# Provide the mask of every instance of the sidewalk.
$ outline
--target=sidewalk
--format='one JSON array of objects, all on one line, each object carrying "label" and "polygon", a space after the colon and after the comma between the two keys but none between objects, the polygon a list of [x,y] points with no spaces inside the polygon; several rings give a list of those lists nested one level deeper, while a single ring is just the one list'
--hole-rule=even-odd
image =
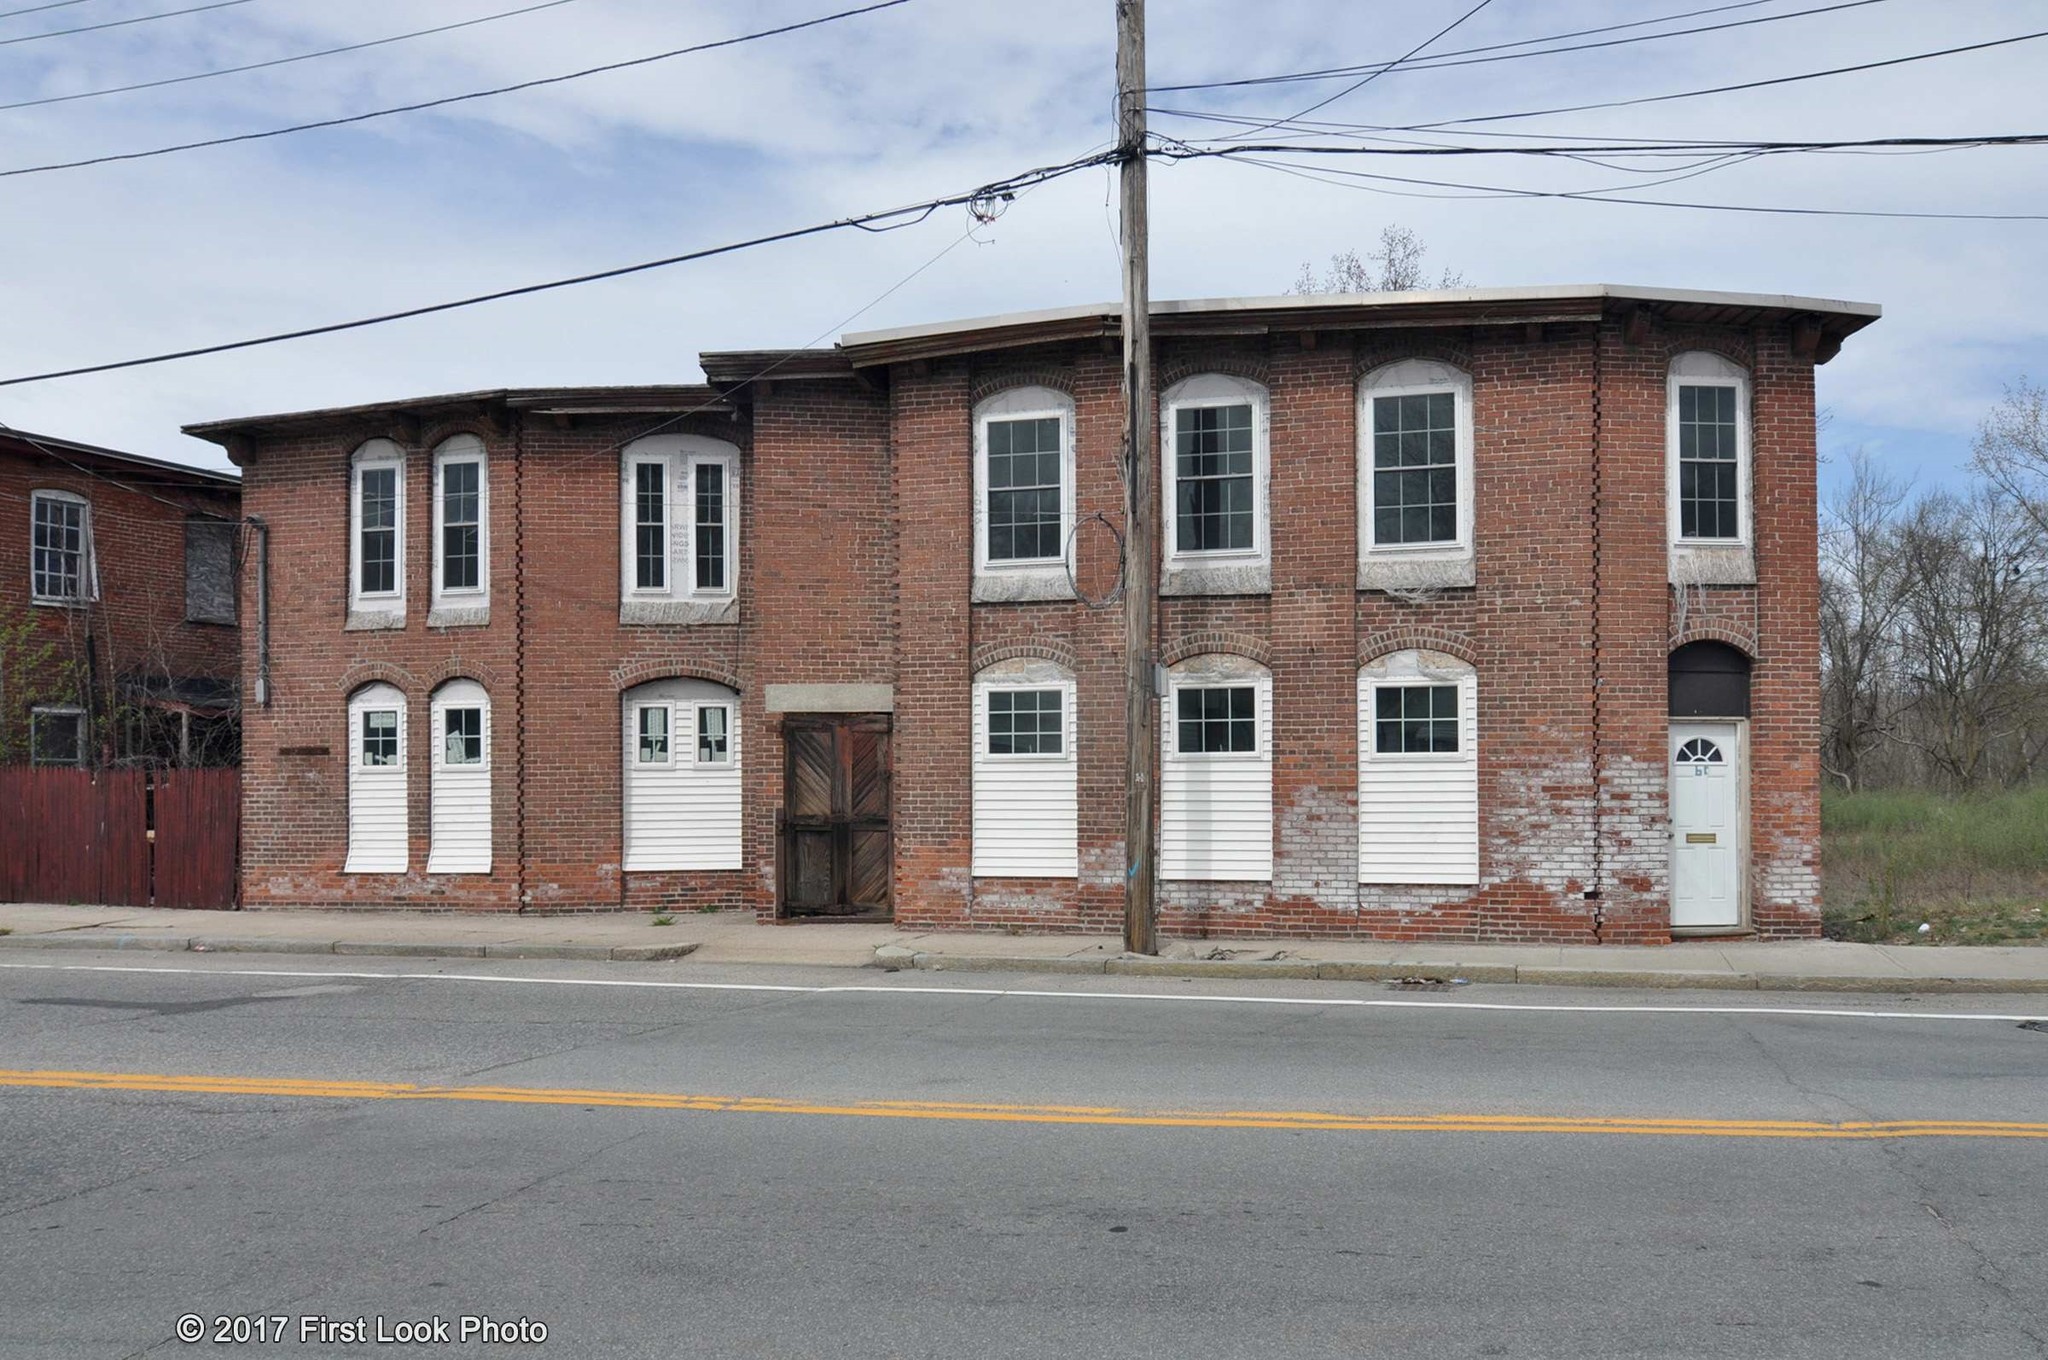
[{"label": "sidewalk", "polygon": [[559,959],[796,965],[951,971],[1382,981],[1408,978],[1562,986],[1864,992],[2048,992],[2048,947],[1902,947],[1820,942],[1696,942],[1660,948],[1249,940],[1167,942],[1159,959],[1125,956],[1117,939],[1101,936],[906,932],[887,925],[761,925],[748,913],[684,913],[660,928],[644,913],[522,917],[441,913],[287,911],[229,912],[0,903],[0,952],[65,949],[366,955],[502,959]]}]

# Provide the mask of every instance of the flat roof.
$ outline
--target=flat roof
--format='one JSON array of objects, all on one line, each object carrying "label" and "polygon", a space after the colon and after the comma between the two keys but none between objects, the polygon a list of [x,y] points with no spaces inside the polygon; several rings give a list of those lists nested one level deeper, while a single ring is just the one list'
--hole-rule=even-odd
[{"label": "flat roof", "polygon": [[0,429],[0,444],[10,440],[26,445],[32,453],[41,445],[49,454],[58,453],[98,460],[105,460],[170,473],[199,482],[213,484],[224,490],[239,490],[240,473],[204,468],[83,443],[55,436],[7,427]]}]

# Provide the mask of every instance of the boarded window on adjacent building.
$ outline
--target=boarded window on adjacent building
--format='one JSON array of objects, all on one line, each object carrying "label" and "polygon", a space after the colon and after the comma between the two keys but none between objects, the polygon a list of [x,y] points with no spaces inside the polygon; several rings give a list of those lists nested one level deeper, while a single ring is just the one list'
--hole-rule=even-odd
[{"label": "boarded window on adjacent building", "polygon": [[192,516],[185,523],[186,590],[186,621],[233,625],[236,621],[236,597],[234,563],[237,525],[229,521]]}]

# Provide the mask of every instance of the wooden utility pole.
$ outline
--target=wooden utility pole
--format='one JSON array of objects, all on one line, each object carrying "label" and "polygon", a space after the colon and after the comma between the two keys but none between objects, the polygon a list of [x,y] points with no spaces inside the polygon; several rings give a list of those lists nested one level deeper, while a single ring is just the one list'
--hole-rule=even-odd
[{"label": "wooden utility pole", "polygon": [[1152,368],[1149,316],[1145,29],[1143,0],[1116,0],[1118,35],[1117,60],[1123,283],[1126,551],[1124,590],[1127,750],[1125,949],[1138,954],[1156,954],[1155,862],[1156,822],[1154,767],[1159,725],[1156,717],[1153,644],[1156,582],[1157,500],[1153,489]]}]

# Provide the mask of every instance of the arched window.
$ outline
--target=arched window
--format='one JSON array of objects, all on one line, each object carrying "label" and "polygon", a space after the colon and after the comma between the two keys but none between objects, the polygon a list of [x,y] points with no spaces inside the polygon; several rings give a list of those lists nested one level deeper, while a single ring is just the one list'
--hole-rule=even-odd
[{"label": "arched window", "polygon": [[653,435],[629,443],[621,452],[621,578],[622,622],[688,622],[727,621],[723,609],[738,597],[739,449],[730,443],[695,435]]},{"label": "arched window", "polygon": [[980,402],[974,411],[975,567],[979,593],[990,598],[1039,598],[1071,596],[1067,567],[1075,500],[1073,400],[1061,391],[1041,386],[1010,388]]},{"label": "arched window", "polygon": [[1074,677],[1064,667],[1047,660],[1017,659],[992,665],[975,677],[972,772],[972,873],[978,876],[1074,878],[1078,875],[1077,792],[1077,728]]},{"label": "arched window", "polygon": [[1359,881],[1370,884],[1475,884],[1478,880],[1477,675],[1472,665],[1447,654],[1413,648],[1379,657],[1361,669],[1359,677]]},{"label": "arched window", "polygon": [[738,693],[713,682],[681,678],[652,681],[629,690],[622,696],[624,780],[624,868],[629,871],[731,869],[741,868],[741,737]]},{"label": "arched window", "polygon": [[1233,375],[1211,373],[1189,377],[1166,390],[1161,399],[1164,477],[1164,554],[1168,566],[1262,564],[1270,560],[1267,516],[1269,395],[1263,384]]},{"label": "arched window", "polygon": [[1743,546],[1750,542],[1751,435],[1750,376],[1746,370],[1720,355],[1696,350],[1676,356],[1670,363],[1667,399],[1667,452],[1670,535],[1674,545]]},{"label": "arched window", "polygon": [[488,622],[488,614],[477,618],[468,611],[487,611],[489,604],[489,506],[488,457],[482,441],[473,434],[459,434],[443,442],[434,452],[434,556],[432,580],[433,608],[441,617],[431,621],[439,625]]},{"label": "arched window", "polygon": [[350,609],[356,626],[403,628],[405,610],[405,453],[389,439],[372,439],[358,448],[351,458],[351,546]]},{"label": "arched window", "polygon": [[389,683],[375,683],[357,690],[348,701],[348,848],[344,873],[404,873],[408,867],[407,737],[405,696]]},{"label": "arched window", "polygon": [[1669,716],[1676,718],[1747,718],[1750,714],[1751,660],[1736,647],[1716,640],[1699,640],[1680,647],[1670,654],[1668,669]]},{"label": "arched window", "polygon": [[447,682],[434,692],[431,707],[430,849],[426,868],[429,873],[489,873],[492,861],[491,730],[489,695],[476,681],[461,679]]},{"label": "arched window", "polygon": [[1187,658],[1170,669],[1161,756],[1159,876],[1164,880],[1266,881],[1271,879],[1273,855],[1272,773],[1273,693],[1270,671],[1251,659],[1225,653]]},{"label": "arched window", "polygon": [[1390,558],[1449,558],[1470,556],[1473,540],[1473,440],[1472,379],[1464,371],[1440,362],[1416,359],[1380,366],[1365,377],[1359,389],[1359,478],[1360,544],[1367,554]]}]

